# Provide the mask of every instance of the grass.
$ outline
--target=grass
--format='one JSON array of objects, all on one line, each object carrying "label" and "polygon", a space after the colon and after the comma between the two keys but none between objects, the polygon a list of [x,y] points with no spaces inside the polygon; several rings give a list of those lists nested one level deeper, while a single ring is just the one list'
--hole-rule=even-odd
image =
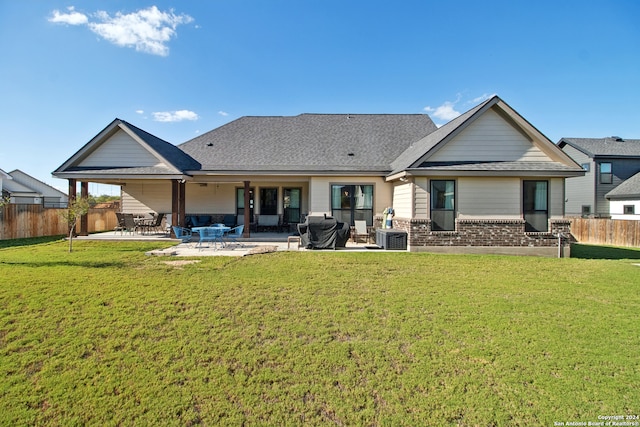
[{"label": "grass", "polygon": [[630,259],[562,259],[386,253],[283,252],[241,258],[209,257],[188,265],[166,264],[167,258],[145,257],[144,252],[158,247],[158,243],[76,241],[70,255],[64,241],[0,248],[0,425],[553,425],[554,421],[597,421],[598,415],[637,414],[640,393],[638,314],[640,310],[640,268]]}]

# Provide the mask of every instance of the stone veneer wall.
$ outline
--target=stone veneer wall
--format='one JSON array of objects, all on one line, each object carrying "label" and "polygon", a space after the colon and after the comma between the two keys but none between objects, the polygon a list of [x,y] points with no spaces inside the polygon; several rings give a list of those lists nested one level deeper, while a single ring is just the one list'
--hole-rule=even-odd
[{"label": "stone veneer wall", "polygon": [[[558,247],[558,232],[570,238],[570,227],[571,221],[566,219],[550,220],[550,232],[525,232],[525,221],[521,219],[456,219],[456,231],[431,231],[431,220],[423,219],[393,218],[393,228],[399,230],[406,231],[408,235],[408,245],[413,248],[424,246],[484,246],[507,247]],[[382,217],[376,216],[374,222],[376,229],[382,225]]]}]

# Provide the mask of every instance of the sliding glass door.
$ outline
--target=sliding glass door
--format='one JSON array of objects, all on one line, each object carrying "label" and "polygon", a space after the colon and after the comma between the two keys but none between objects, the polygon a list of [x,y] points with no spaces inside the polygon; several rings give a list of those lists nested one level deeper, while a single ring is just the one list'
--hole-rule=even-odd
[{"label": "sliding glass door", "polygon": [[523,214],[525,222],[525,232],[548,232],[548,220],[549,216],[548,209],[548,181],[523,181]]}]

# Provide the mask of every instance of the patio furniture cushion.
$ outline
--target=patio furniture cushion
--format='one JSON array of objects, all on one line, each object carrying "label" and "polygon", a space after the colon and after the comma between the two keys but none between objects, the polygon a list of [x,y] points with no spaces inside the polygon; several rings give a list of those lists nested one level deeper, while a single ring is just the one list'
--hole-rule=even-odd
[{"label": "patio furniture cushion", "polygon": [[279,215],[259,215],[258,218],[258,225],[257,223],[258,230],[268,228],[275,228],[279,230]]},{"label": "patio furniture cushion", "polygon": [[211,215],[185,215],[185,224],[187,228],[207,226],[212,223],[212,219]]}]

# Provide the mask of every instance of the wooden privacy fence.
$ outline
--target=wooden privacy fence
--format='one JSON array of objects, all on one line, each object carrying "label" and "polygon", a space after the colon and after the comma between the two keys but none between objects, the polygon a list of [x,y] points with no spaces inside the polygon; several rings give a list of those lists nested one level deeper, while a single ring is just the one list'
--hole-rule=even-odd
[{"label": "wooden privacy fence", "polygon": [[597,244],[617,246],[636,247],[640,246],[640,221],[626,220],[619,220],[595,218],[571,218],[571,233],[579,243]]},{"label": "wooden privacy fence", "polygon": [[[59,213],[65,209],[45,208],[41,205],[19,204],[10,204],[0,208],[0,239],[11,239],[60,235],[68,235],[68,225]],[[113,230],[117,223],[115,209],[90,209],[88,216],[88,233]],[[79,230],[79,221],[77,227]]]}]

